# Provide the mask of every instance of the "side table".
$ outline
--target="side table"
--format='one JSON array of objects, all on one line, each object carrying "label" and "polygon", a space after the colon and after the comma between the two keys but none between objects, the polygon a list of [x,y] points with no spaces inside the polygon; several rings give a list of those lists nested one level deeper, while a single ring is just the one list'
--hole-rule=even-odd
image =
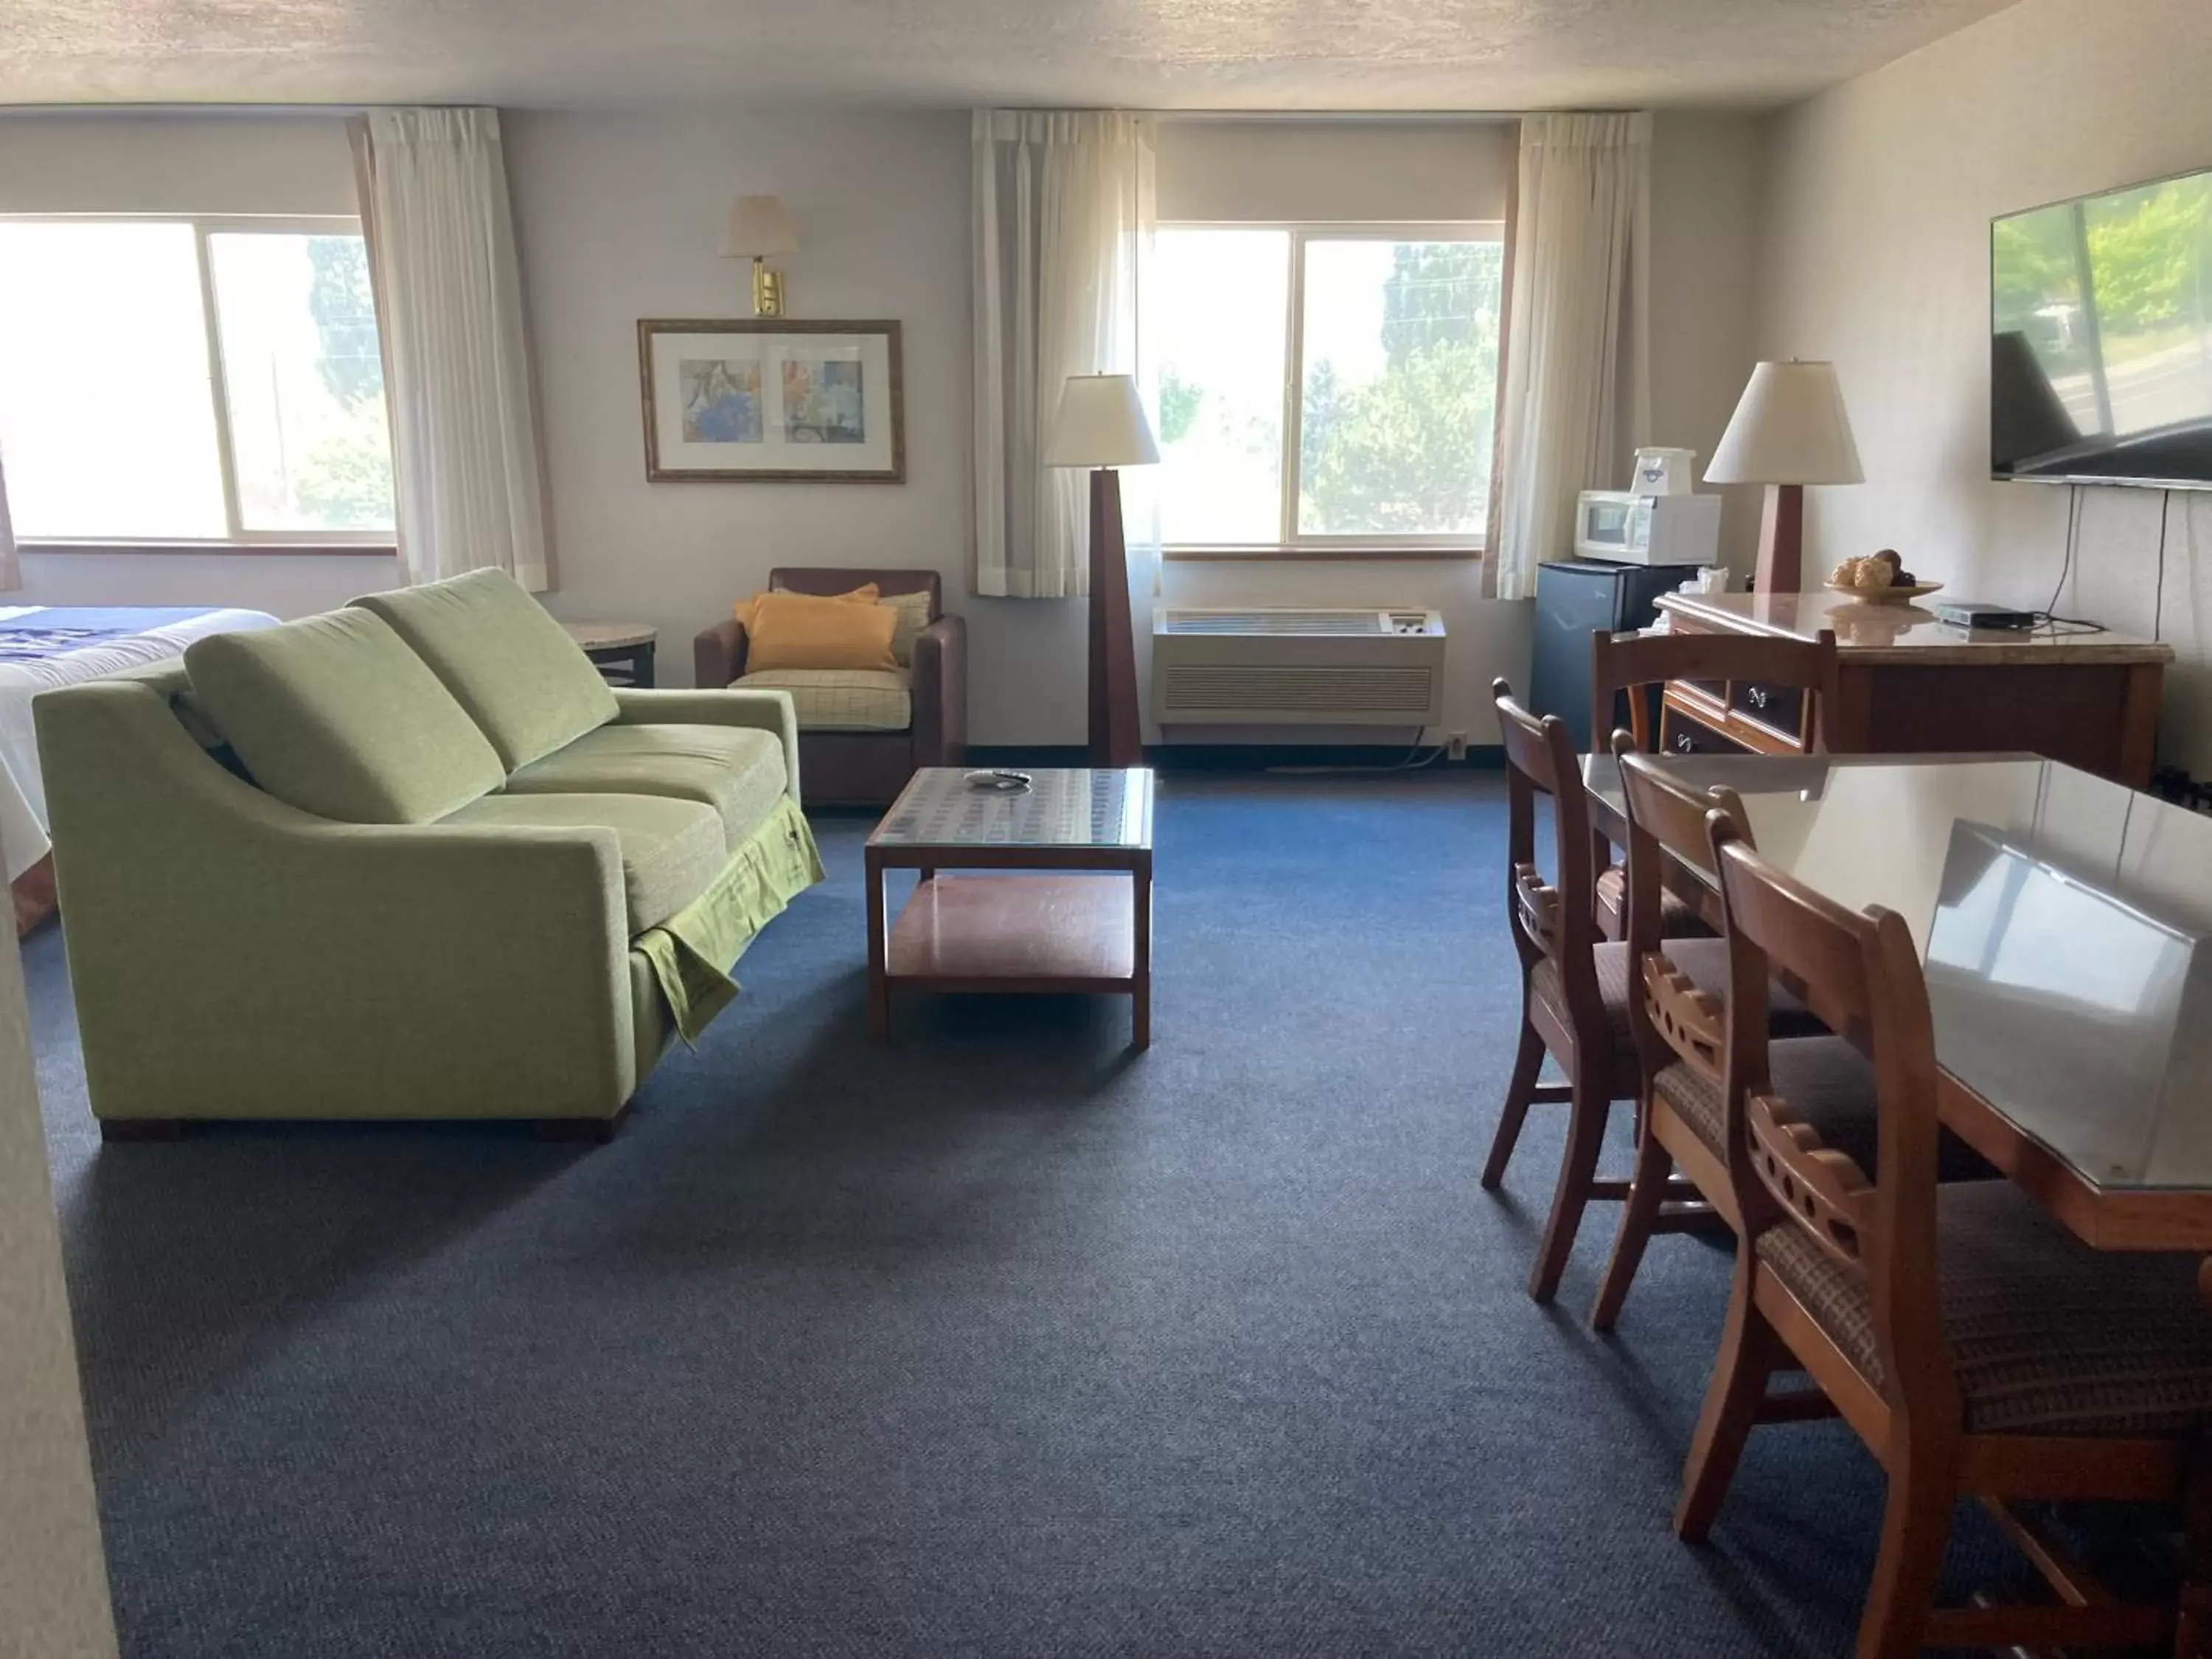
[{"label": "side table", "polygon": [[655,684],[654,658],[658,630],[646,624],[625,623],[569,623],[562,625],[611,684],[650,690]]}]

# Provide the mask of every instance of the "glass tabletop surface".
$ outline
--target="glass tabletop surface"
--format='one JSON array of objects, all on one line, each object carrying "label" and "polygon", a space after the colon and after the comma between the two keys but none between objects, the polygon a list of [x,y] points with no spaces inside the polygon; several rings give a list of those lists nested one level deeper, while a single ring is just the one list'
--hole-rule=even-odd
[{"label": "glass tabletop surface", "polygon": [[928,768],[918,771],[868,839],[876,846],[974,848],[982,847],[1150,848],[1152,831],[1153,774],[1149,769],[1023,769],[1033,781],[1027,789],[1005,792],[976,788],[965,781],[971,769]]},{"label": "glass tabletop surface", "polygon": [[[1918,945],[1928,981],[1939,1063],[1954,1078],[2097,1188],[2181,1191],[2212,1188],[2212,819],[2059,763],[2029,757],[1711,757],[1667,759],[1668,771],[1700,787],[1727,786],[1739,794],[1760,854],[1824,895],[1856,908],[1877,904],[1901,914]],[[1584,759],[1585,786],[1618,812],[1621,800],[1617,763],[1608,755]]]}]

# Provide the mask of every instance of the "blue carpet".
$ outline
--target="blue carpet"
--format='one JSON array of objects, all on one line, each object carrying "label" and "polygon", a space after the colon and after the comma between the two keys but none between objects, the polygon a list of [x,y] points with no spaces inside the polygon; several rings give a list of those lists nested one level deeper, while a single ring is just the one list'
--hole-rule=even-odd
[{"label": "blue carpet", "polygon": [[1727,1293],[1726,1255],[1693,1239],[1658,1240],[1614,1339],[1583,1325],[1613,1220],[1600,1206],[1553,1312],[1521,1289],[1556,1164],[1559,1126],[1538,1109],[1500,1198],[1475,1186],[1510,1059],[1518,991],[1502,918],[1503,790],[1465,773],[1351,779],[1169,775],[1159,816],[1155,1047],[1126,1057],[1127,1005],[1108,1000],[904,1000],[888,1048],[865,1035],[860,817],[820,822],[831,879],[773,926],[740,966],[746,993],[696,1053],[670,1057],[614,1145],[586,1151],[499,1127],[270,1127],[101,1149],[87,1115],[59,941],[33,940],[27,957],[112,1570],[131,1659],[668,1655],[1827,1655],[1846,1650],[1875,1540],[1879,1476],[1835,1425],[1762,1431],[1711,1548],[1678,1545],[1666,1524]]}]

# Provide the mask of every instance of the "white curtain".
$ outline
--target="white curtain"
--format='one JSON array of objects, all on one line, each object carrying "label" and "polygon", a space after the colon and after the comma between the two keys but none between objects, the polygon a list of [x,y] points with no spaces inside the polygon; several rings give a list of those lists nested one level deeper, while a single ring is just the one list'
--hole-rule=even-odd
[{"label": "white curtain", "polygon": [[1046,469],[1040,461],[1067,376],[1085,373],[1138,372],[1138,295],[1155,222],[1155,123],[1119,112],[977,111],[973,122],[974,200],[975,501],[978,546],[974,591],[983,595],[1037,598],[1081,596],[1088,591],[1087,477],[1079,470]]},{"label": "white curtain", "polygon": [[392,414],[399,547],[411,580],[423,582],[484,567],[507,569],[534,592],[548,586],[548,541],[537,411],[511,207],[496,110],[430,108],[373,112],[349,123]]},{"label": "white curtain", "polygon": [[1525,118],[1522,127],[1504,382],[1499,412],[1499,483],[1491,538],[1500,599],[1533,595],[1537,563],[1571,556],[1577,493],[1620,483],[1629,447],[1648,437],[1647,277],[1650,117],[1639,114],[1544,114]]},{"label": "white curtain", "polygon": [[0,458],[0,592],[11,592],[21,589],[22,582],[20,564],[9,506],[4,469],[4,458]]}]

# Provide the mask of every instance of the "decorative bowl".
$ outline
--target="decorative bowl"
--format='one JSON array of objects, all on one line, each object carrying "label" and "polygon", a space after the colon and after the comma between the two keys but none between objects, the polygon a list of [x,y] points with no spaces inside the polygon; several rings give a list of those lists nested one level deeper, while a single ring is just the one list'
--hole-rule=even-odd
[{"label": "decorative bowl", "polygon": [[1910,604],[1919,598],[1942,590],[1944,584],[1938,582],[1898,586],[1869,591],[1831,582],[1823,584],[1830,590],[1862,603],[1880,605],[1896,605]]}]

